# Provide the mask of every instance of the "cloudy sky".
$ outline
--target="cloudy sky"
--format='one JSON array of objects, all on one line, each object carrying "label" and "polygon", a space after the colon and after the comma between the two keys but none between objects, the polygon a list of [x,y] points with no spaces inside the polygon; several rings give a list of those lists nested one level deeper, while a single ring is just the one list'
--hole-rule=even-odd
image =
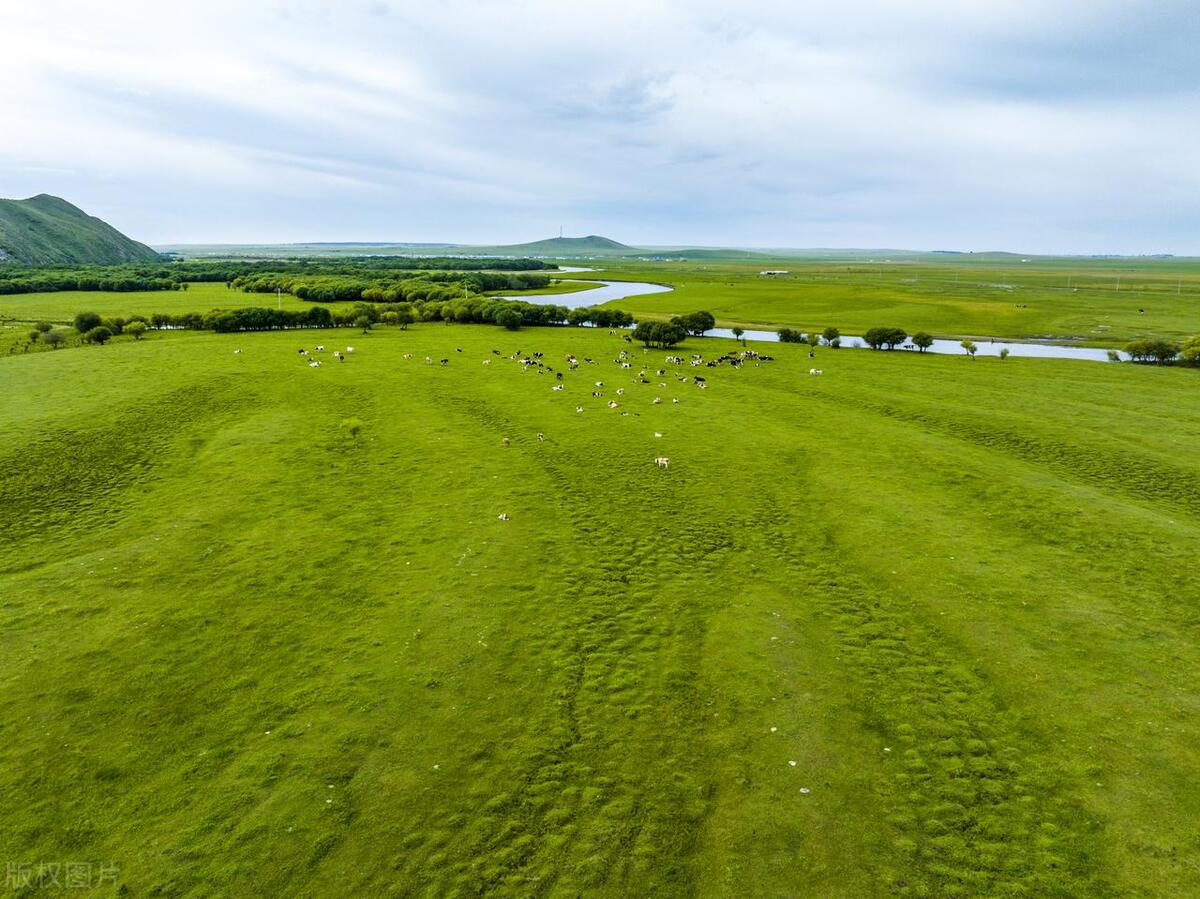
[{"label": "cloudy sky", "polygon": [[670,0],[602,3],[369,0],[213,0],[192,4],[113,0],[0,0],[0,197],[57,193],[148,243],[361,240],[507,242],[595,232],[634,244],[1001,249],[1029,252],[1200,253],[1200,5],[1191,0],[847,0],[836,3]]}]

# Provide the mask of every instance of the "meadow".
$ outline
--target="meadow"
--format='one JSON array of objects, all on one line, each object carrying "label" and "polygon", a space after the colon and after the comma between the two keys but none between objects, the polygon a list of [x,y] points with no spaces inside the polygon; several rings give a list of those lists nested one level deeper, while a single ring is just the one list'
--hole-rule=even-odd
[{"label": "meadow", "polygon": [[[571,277],[657,282],[674,286],[674,292],[625,299],[614,304],[644,317],[662,317],[700,310],[712,311],[720,326],[775,329],[787,326],[805,331],[833,326],[853,335],[875,326],[895,326],[945,337],[1048,339],[1117,347],[1141,337],[1183,338],[1200,332],[1200,264],[1193,260],[1143,260],[1095,261],[1038,259],[1034,264],[953,256],[942,262],[924,256],[914,262],[844,263],[787,259],[764,262],[599,262],[600,270]],[[760,276],[764,269],[787,270],[787,275]]]},{"label": "meadow", "polygon": [[[774,346],[772,363],[693,370],[599,330],[425,324],[410,328],[243,334],[179,333],[0,358],[0,858],[33,864],[79,859],[116,872],[98,894],[221,895],[1182,896],[1200,893],[1199,793],[1200,571],[1200,393],[1195,370],[1028,359],[985,359],[818,348],[814,378],[807,347]],[[566,353],[597,359],[557,383],[506,358],[519,349],[562,371]],[[712,357],[741,349],[731,341],[691,338],[675,352]],[[296,351],[320,343],[356,351],[314,369]],[[646,385],[612,362],[626,348],[651,368]],[[675,371],[707,377],[707,390],[675,380]]]}]

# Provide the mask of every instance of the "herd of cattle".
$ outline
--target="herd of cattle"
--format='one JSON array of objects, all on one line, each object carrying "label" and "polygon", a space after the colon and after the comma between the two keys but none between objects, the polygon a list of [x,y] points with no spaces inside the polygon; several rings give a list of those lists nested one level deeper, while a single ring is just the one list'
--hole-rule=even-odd
[{"label": "herd of cattle", "polygon": [[[697,352],[688,357],[671,354],[664,356],[660,365],[653,367],[648,358],[650,351],[644,348],[640,358],[631,350],[623,348],[611,362],[618,370],[617,378],[628,374],[632,385],[656,385],[661,389],[667,389],[672,380],[677,384],[689,384],[700,390],[708,389],[707,379],[703,375],[687,373],[687,369],[729,367],[736,370],[750,364],[756,368],[773,361],[775,357],[752,350],[729,352],[708,360]],[[506,356],[497,349],[492,349],[492,358],[485,358],[481,364],[487,368],[495,360],[515,362],[523,372],[554,376],[551,391],[558,392],[565,390],[567,374],[577,372],[585,366],[600,366],[600,362],[590,356],[580,358],[572,353],[565,354],[562,366],[557,369],[547,362],[542,352],[525,353],[520,349]],[[591,398],[603,400],[606,408],[617,411],[625,398],[625,386],[612,388],[612,397],[606,398],[606,380],[594,380]],[[320,367],[322,363],[316,356],[325,353],[325,345],[316,345],[311,352],[306,348],[299,349],[298,354],[312,368]],[[345,352],[333,350],[331,356],[341,362],[346,362],[346,354],[354,354],[354,347],[346,347]],[[654,458],[654,465],[664,469],[669,468],[670,458],[663,456]],[[661,405],[665,400],[657,394],[651,401],[651,405]],[[439,366],[449,366],[450,358],[443,358],[438,361]],[[432,366],[435,359],[425,355],[424,364]],[[575,413],[584,413],[584,405],[575,405]],[[544,433],[537,433],[536,438],[540,443],[546,439]],[[671,396],[672,405],[682,402],[678,396]],[[512,439],[504,437],[501,444],[509,446]],[[405,361],[413,358],[413,353],[403,353]],[[820,375],[821,371],[813,368],[809,374]],[[656,431],[653,436],[660,439],[664,434]],[[622,416],[630,415],[630,411],[621,411]],[[507,515],[502,515],[500,520],[508,520]],[[464,353],[460,347],[455,352]],[[239,348],[234,354],[242,354]]]}]

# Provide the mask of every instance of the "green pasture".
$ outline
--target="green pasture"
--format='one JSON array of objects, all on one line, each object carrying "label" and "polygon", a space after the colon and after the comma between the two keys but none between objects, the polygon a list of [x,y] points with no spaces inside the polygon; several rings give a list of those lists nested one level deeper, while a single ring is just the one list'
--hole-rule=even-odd
[{"label": "green pasture", "polygon": [[[409,328],[222,335],[181,333],[0,358],[0,857],[20,863],[84,861],[118,872],[98,895],[709,896],[1182,896],[1199,894],[1200,590],[1200,390],[1194,369],[818,349],[816,378],[805,347],[771,347],[777,361],[740,369],[679,367],[601,330],[428,325]],[[562,371],[567,352],[597,360],[557,382],[504,357],[519,349]],[[732,341],[690,339],[675,352],[713,357],[738,348]],[[315,369],[296,350],[327,345]],[[707,390],[676,380],[676,372],[707,377]],[[628,347],[636,368],[613,364]]]},{"label": "green pasture", "polygon": [[[895,326],[945,337],[1047,338],[1116,346],[1140,337],[1182,338],[1200,332],[1200,266],[1193,261],[1134,265],[1129,271],[1097,265],[1053,266],[934,264],[850,264],[778,262],[769,264],[621,263],[572,277],[657,282],[674,286],[673,292],[623,299],[612,304],[637,314],[661,317],[704,309],[713,313],[720,325],[756,328],[792,327],[807,331],[832,326],[857,335],[874,326]],[[787,276],[760,276],[763,269],[787,269]]]}]

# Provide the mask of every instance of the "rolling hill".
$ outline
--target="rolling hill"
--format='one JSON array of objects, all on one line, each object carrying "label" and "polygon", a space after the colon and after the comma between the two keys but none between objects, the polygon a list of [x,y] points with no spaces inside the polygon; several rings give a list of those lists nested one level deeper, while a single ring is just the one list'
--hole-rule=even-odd
[{"label": "rolling hill", "polygon": [[45,193],[23,200],[0,199],[0,261],[24,264],[111,264],[126,262],[156,261],[160,258],[154,250],[129,238],[105,222],[84,212],[63,199]]}]

